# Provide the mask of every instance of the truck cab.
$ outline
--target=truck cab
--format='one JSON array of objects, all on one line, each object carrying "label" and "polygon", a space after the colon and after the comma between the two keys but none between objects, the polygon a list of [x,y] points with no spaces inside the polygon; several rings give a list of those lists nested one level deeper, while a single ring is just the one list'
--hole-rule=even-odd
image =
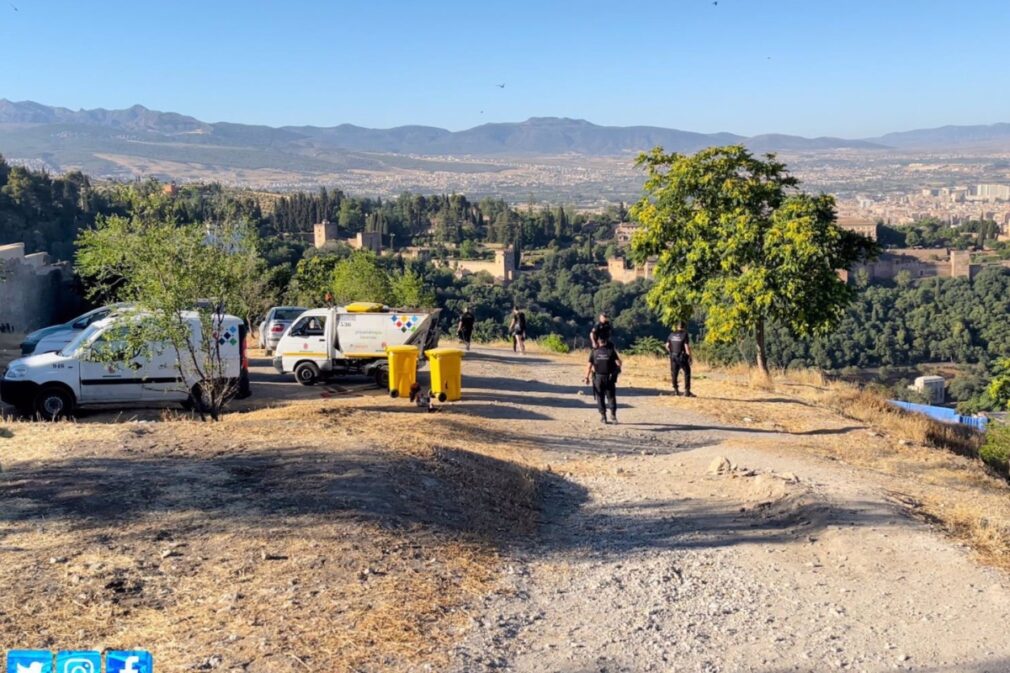
[{"label": "truck cab", "polygon": [[379,304],[357,303],[343,307],[309,309],[290,325],[278,343],[273,363],[279,373],[291,373],[300,384],[311,385],[330,376],[362,374],[375,377],[378,384],[383,385],[386,373],[386,347],[394,345],[417,345],[422,352],[436,346],[438,341],[437,321],[440,311],[428,309],[393,309]]}]

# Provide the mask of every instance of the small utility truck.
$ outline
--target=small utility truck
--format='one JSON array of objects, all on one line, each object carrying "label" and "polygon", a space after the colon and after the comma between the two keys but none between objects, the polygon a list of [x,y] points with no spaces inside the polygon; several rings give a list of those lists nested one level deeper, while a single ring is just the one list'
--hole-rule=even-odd
[{"label": "small utility truck", "polygon": [[303,385],[312,385],[328,377],[346,375],[364,375],[372,377],[380,387],[388,386],[387,346],[417,345],[423,359],[424,351],[437,347],[439,335],[437,325],[440,309],[403,309],[362,302],[340,307],[310,309],[301,314],[287,329],[277,344],[273,361],[274,369],[283,374],[293,374],[296,380]]}]

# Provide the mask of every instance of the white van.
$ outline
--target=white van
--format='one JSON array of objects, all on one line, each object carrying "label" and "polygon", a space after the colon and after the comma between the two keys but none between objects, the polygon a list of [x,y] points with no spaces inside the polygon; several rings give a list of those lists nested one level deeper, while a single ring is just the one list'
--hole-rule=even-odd
[{"label": "white van", "polygon": [[[88,356],[100,349],[116,348],[117,339],[125,329],[121,321],[136,318],[132,317],[112,316],[91,324],[60,351],[34,355],[12,361],[0,381],[0,399],[24,412],[52,420],[71,414],[75,408],[97,405],[134,406],[170,402],[189,403],[198,382],[192,368],[181,364],[174,347],[167,344],[151,344],[145,352],[116,363],[103,362]],[[246,327],[242,320],[233,316],[222,316],[220,343],[225,378],[235,381],[239,397],[248,386],[248,366],[246,356]],[[198,313],[186,313],[185,317],[191,326],[194,344],[198,344],[201,325]]]},{"label": "white van", "polygon": [[438,345],[437,319],[440,313],[439,309],[392,309],[381,304],[355,303],[344,307],[309,309],[290,325],[277,344],[273,365],[282,374],[293,373],[297,381],[304,385],[312,385],[324,378],[335,375],[363,374],[374,377],[381,388],[389,383],[385,347],[395,345],[417,345],[422,353]]}]

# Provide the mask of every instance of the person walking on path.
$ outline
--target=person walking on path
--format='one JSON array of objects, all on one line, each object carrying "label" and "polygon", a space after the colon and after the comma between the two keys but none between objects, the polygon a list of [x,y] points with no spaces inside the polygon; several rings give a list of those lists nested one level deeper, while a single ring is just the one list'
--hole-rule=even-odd
[{"label": "person walking on path", "polygon": [[602,313],[599,316],[598,321],[590,331],[590,343],[592,348],[596,348],[597,346],[611,342],[612,336],[612,324],[609,320],[606,314]]},{"label": "person walking on path", "polygon": [[525,355],[526,323],[526,315],[516,306],[513,311],[511,321],[509,327],[509,331],[512,337],[513,352],[519,351]]},{"label": "person walking on path", "polygon": [[691,357],[690,338],[684,323],[680,322],[675,330],[671,332],[666,341],[666,347],[670,360],[672,384],[675,395],[680,396],[679,381],[679,374],[683,370],[685,395],[689,397],[695,397],[691,391]]},{"label": "person walking on path", "polygon": [[469,306],[466,306],[460,318],[457,329],[457,335],[465,345],[467,351],[471,350],[470,349],[475,320],[474,314],[470,310]]},{"label": "person walking on path", "polygon": [[[592,381],[595,396],[602,423],[606,424],[611,423],[617,424],[616,380],[621,369],[621,359],[612,343],[608,340],[591,350],[584,380],[588,384]],[[607,411],[608,405],[610,410],[610,419],[608,422]]]}]

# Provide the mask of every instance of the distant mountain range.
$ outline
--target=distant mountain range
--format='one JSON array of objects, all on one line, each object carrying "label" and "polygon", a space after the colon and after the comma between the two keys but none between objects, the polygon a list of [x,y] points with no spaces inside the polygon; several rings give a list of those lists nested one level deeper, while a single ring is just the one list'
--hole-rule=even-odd
[{"label": "distant mountain range", "polygon": [[491,173],[503,171],[502,159],[569,156],[623,157],[660,145],[669,151],[692,152],[708,146],[742,142],[755,151],[813,152],[829,150],[878,151],[892,149],[915,151],[974,148],[1010,149],[1010,124],[949,127],[893,133],[870,139],[814,138],[775,134],[748,137],[731,133],[708,134],[649,126],[613,127],[567,118],[533,118],[517,123],[491,123],[456,132],[429,126],[404,126],[387,129],[372,129],[346,124],[330,127],[300,126],[274,127],[227,123],[209,123],[178,113],[154,111],[139,105],[122,110],[73,110],[26,101],[16,103],[0,98],[0,153],[17,161],[38,164],[52,170],[80,169],[99,176],[122,177],[145,175],[180,178],[221,174],[239,183],[254,171],[260,179],[269,171],[279,176],[341,175],[345,171]]}]

